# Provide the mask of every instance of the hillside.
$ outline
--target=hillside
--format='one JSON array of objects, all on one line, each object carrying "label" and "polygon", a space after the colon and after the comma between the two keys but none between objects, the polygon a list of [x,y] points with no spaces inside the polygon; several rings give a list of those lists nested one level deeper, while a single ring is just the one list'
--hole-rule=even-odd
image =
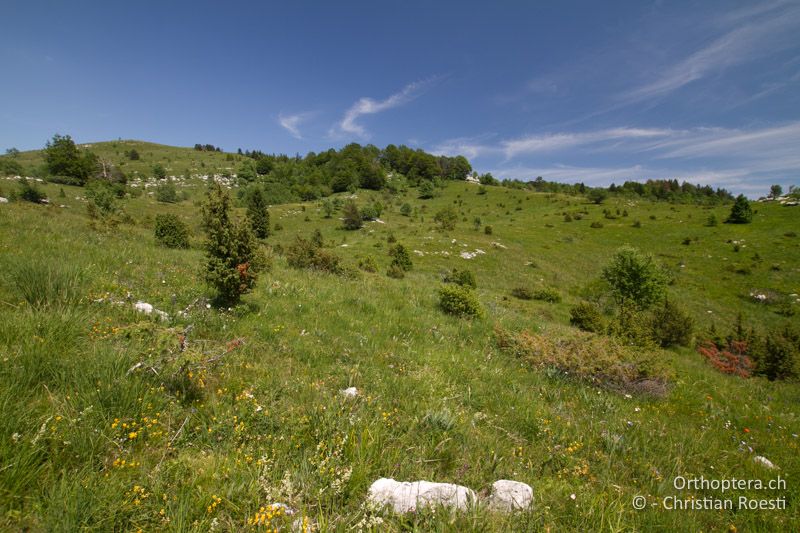
[{"label": "hillside", "polygon": [[[187,147],[177,147],[135,140],[118,140],[114,141],[89,143],[78,145],[82,148],[90,150],[100,158],[115,165],[131,179],[138,177],[152,177],[153,166],[159,164],[164,167],[168,175],[177,176],[184,176],[188,173],[197,174],[221,174],[225,172],[233,172],[236,166],[245,156],[213,151],[202,151]],[[33,150],[18,153],[17,159],[26,169],[36,169],[44,164],[43,150]],[[139,154],[139,159],[131,160],[127,153],[133,150]]]},{"label": "hillside", "polygon": [[[206,183],[196,178],[176,182],[183,201],[163,204],[147,193],[118,200],[122,212],[112,225],[88,219],[85,187],[41,183],[51,205],[17,201],[0,205],[0,369],[0,401],[6,414],[0,423],[0,528],[12,530],[240,530],[271,502],[286,502],[323,531],[386,530],[453,531],[791,530],[800,518],[798,439],[798,383],[720,374],[691,347],[645,349],[664,369],[669,383],[664,395],[604,386],[504,349],[500,332],[527,333],[554,340],[588,339],[570,325],[570,308],[603,290],[596,282],[618,248],[628,244],[653,255],[671,276],[667,294],[694,318],[698,340],[733,330],[737,319],[761,332],[798,323],[793,311],[800,288],[799,211],[772,203],[756,204],[753,223],[708,225],[709,215],[725,221],[731,204],[704,207],[611,197],[598,205],[579,197],[449,181],[434,198],[422,200],[414,186],[397,193],[359,189],[353,196],[360,207],[380,200],[384,213],[355,232],[341,229],[340,210],[328,218],[319,200],[270,207],[272,265],[238,307],[215,309],[201,274],[203,259],[200,208]],[[452,515],[438,510],[397,517],[364,505],[368,486],[380,477],[459,483],[484,493],[498,479],[520,480],[534,487],[534,509],[509,515],[478,509]],[[787,509],[761,511],[633,509],[632,498],[642,494],[652,506],[666,497],[721,496],[718,490],[675,490],[675,476],[770,480],[779,475],[788,481],[785,491],[736,490],[731,497],[786,498]],[[129,177],[161,163],[170,175],[222,173],[236,166],[242,156],[126,141],[92,144],[94,153],[119,165]],[[483,317],[468,319],[445,315],[438,306],[441,279],[454,268],[472,270]],[[319,229],[326,252],[338,255],[352,276],[291,268],[285,256],[297,236],[307,237]],[[182,250],[160,247],[152,236],[156,214],[173,213],[189,225],[191,248]],[[413,267],[402,280],[388,277],[389,249],[396,241],[410,250]],[[511,295],[519,288],[555,290],[561,301],[523,300]],[[455,229],[438,229],[433,215],[448,206],[457,211]],[[132,308],[136,301],[147,302],[171,317],[163,322]],[[20,153],[23,166],[42,165],[41,152]],[[358,270],[358,262],[369,256],[377,263],[377,273]],[[0,196],[8,196],[19,185],[11,179],[0,181]],[[767,470],[753,459],[764,455],[781,470]],[[137,149],[139,161],[125,161],[125,150]],[[340,393],[350,386],[360,391],[354,399]]]}]

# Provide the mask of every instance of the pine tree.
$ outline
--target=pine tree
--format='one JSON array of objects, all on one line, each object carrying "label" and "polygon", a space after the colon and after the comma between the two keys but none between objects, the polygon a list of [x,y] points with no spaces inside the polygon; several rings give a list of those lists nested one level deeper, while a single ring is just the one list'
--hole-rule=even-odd
[{"label": "pine tree", "polygon": [[749,201],[744,195],[740,194],[736,199],[729,216],[726,222],[729,223],[743,224],[752,222],[753,214]]},{"label": "pine tree", "polygon": [[252,229],[256,237],[263,239],[268,237],[270,232],[270,219],[266,199],[261,188],[257,186],[250,195],[248,199],[247,214]]},{"label": "pine tree", "polygon": [[242,294],[247,293],[255,284],[257,276],[257,242],[251,228],[245,223],[232,221],[230,217],[231,200],[227,191],[215,181],[209,188],[206,202],[202,207],[203,223],[207,238],[205,245],[206,254],[205,279],[218,293],[221,303],[226,304],[234,304],[238,302]]},{"label": "pine tree", "polygon": [[354,201],[350,200],[343,206],[343,225],[345,229],[352,230],[360,229],[363,225],[363,220],[360,212]]}]

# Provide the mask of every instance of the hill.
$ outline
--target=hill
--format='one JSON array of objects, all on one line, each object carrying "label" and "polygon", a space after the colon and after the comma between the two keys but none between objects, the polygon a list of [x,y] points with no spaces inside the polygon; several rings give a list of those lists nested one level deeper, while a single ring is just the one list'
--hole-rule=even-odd
[{"label": "hill", "polygon": [[[383,206],[381,215],[357,231],[343,230],[340,210],[328,218],[323,201],[286,203],[269,208],[272,232],[264,243],[273,264],[239,306],[217,310],[201,277],[203,259],[200,209],[206,183],[197,177],[176,180],[180,202],[159,203],[149,189],[114,201],[121,210],[105,219],[87,217],[87,188],[51,183],[39,184],[51,205],[16,201],[0,206],[1,403],[6,414],[0,422],[0,527],[13,530],[240,530],[271,502],[285,502],[323,530],[581,530],[790,530],[798,519],[798,383],[718,373],[694,348],[620,347],[603,335],[589,336],[570,325],[570,308],[587,299],[609,307],[599,278],[616,251],[625,244],[651,254],[670,276],[667,294],[694,318],[697,340],[734,331],[737,322],[762,333],[794,323],[800,282],[799,222],[794,208],[757,203],[752,224],[708,224],[710,216],[725,221],[731,205],[700,206],[611,197],[597,205],[578,195],[546,193],[453,181],[442,183],[433,198],[420,200],[417,186],[393,192],[360,189],[331,195],[331,201]],[[498,479],[516,479],[534,487],[534,509],[506,516],[482,508],[454,515],[438,510],[395,517],[364,505],[368,486],[379,477],[460,483],[483,493]],[[129,176],[158,164],[177,177],[201,167],[221,174],[246,156],[119,141],[91,145],[98,156],[117,162]],[[474,272],[482,317],[467,319],[447,315],[439,308],[439,287],[454,267]],[[657,366],[636,369],[667,380],[665,390],[644,390],[586,372],[620,351]],[[340,257],[345,275],[293,268],[287,259],[298,235],[306,238],[319,229],[324,252]],[[662,503],[669,498],[785,498],[786,509],[670,511]],[[675,478],[772,480],[786,478],[785,490],[675,488]],[[156,214],[172,213],[189,225],[190,249],[160,247],[152,236]],[[389,249],[399,242],[409,251],[414,266],[401,280],[388,277]],[[548,351],[571,346],[600,347],[583,359],[553,360]],[[442,229],[434,216],[449,207],[456,212],[454,229]],[[519,288],[556,294],[551,301],[513,297]],[[147,303],[169,315],[168,321],[136,311],[135,302]],[[41,165],[41,153],[20,153],[24,165]],[[19,184],[10,179],[0,182],[0,196],[8,196]],[[632,500],[641,494],[648,501],[646,510],[633,509]],[[768,470],[753,457],[765,456],[781,470]],[[139,152],[139,161],[116,159],[132,148]],[[370,256],[378,272],[359,270]],[[354,399],[340,393],[350,386],[359,390]]]}]

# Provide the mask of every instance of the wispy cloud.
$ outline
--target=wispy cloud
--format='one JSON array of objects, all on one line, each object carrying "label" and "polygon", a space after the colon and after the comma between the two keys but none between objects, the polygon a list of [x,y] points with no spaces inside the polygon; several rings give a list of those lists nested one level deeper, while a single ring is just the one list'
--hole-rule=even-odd
[{"label": "wispy cloud", "polygon": [[589,186],[607,186],[612,183],[620,184],[626,181],[642,181],[648,179],[677,179],[695,184],[726,188],[733,191],[742,192],[752,197],[765,194],[771,184],[781,181],[780,175],[772,172],[754,172],[749,168],[721,169],[712,169],[702,168],[689,170],[641,165],[601,167],[586,167],[556,164],[548,166],[526,166],[496,167],[488,170],[495,178],[504,179],[532,180],[539,176],[547,180],[565,183],[583,183]]},{"label": "wispy cloud", "polygon": [[358,122],[361,116],[379,113],[403,105],[415,99],[427,88],[436,82],[439,78],[432,78],[411,83],[407,85],[400,91],[383,100],[378,100],[368,97],[362,97],[349,108],[340,122],[331,131],[332,137],[339,133],[354,135],[364,138],[370,136],[365,127]]},{"label": "wispy cloud", "polygon": [[662,137],[670,135],[670,130],[661,129],[620,127],[589,132],[569,133],[560,133],[545,135],[534,135],[502,142],[502,149],[507,158],[513,158],[520,155],[545,152],[551,152],[593,144],[603,143],[611,141],[648,139],[656,137]]},{"label": "wispy cloud", "polygon": [[776,2],[738,13],[730,14],[722,19],[727,23],[738,25],[676,63],[663,69],[663,73],[654,80],[620,94],[620,100],[632,102],[663,96],[702,78],[729,68],[775,52],[784,48],[796,45],[796,33],[800,27],[800,3]]},{"label": "wispy cloud", "polygon": [[300,124],[310,118],[314,114],[310,112],[287,115],[281,113],[278,118],[278,123],[294,137],[297,139],[302,139],[303,137],[299,129]]},{"label": "wispy cloud", "polygon": [[[711,184],[750,194],[762,193],[771,182],[787,185],[800,177],[800,121],[761,128],[737,129],[706,127],[675,129],[620,127],[593,131],[552,133],[491,142],[481,137],[455,139],[441,143],[433,151],[449,155],[462,154],[479,161],[477,166],[487,168],[480,161],[489,161],[489,171],[499,178],[530,179],[540,176],[550,180],[605,185],[615,181],[670,178],[684,179],[694,183]],[[586,159],[599,152],[620,154],[632,164],[625,166],[578,166],[556,163],[532,167],[528,161],[569,157],[574,160]]]}]

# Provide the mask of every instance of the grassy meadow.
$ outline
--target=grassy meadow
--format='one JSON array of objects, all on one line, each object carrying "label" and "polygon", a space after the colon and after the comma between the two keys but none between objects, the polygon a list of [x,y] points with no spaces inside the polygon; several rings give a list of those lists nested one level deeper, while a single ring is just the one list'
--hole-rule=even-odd
[{"label": "grassy meadow", "polygon": [[[371,255],[379,271],[347,277],[290,268],[280,253],[272,252],[273,265],[238,307],[221,310],[206,306],[199,207],[205,184],[193,179],[179,187],[189,198],[175,204],[159,203],[148,194],[119,202],[130,220],[111,228],[89,224],[83,188],[43,183],[51,206],[18,201],[0,205],[0,459],[0,529],[10,531],[207,531],[270,530],[300,518],[320,531],[791,531],[800,519],[800,387],[795,383],[739,378],[717,372],[692,348],[654,351],[672,375],[664,397],[628,394],[578,381],[563,372],[533,366],[498,347],[494,330],[527,331],[555,338],[570,338],[569,308],[596,290],[601,270],[620,246],[629,244],[652,254],[673,275],[668,294],[695,318],[699,337],[712,326],[727,333],[740,312],[745,323],[764,330],[798,319],[777,314],[777,305],[756,302],[750,293],[768,293],[789,302],[800,290],[800,209],[754,203],[755,221],[746,225],[722,224],[731,206],[704,207],[611,198],[597,206],[581,198],[453,182],[431,200],[418,200],[416,188],[395,196],[363,190],[356,193],[359,205],[378,198],[386,207],[380,218],[353,232],[341,229],[340,212],[327,219],[319,202],[273,206],[269,211],[274,232],[265,243],[279,250],[319,228],[327,248],[350,266]],[[455,515],[438,508],[400,517],[364,505],[368,486],[379,477],[459,483],[484,494],[497,479],[521,480],[534,488],[533,510],[501,515],[481,507]],[[174,175],[235,167],[224,155],[138,143],[141,160],[127,163],[143,174],[158,160]],[[437,306],[442,276],[453,267],[472,269],[485,317],[467,320],[446,315]],[[783,510],[665,510],[660,501],[666,496],[786,498]],[[771,480],[781,475],[785,491],[675,490],[675,476]],[[191,249],[161,248],[153,238],[154,216],[174,212],[192,228]],[[167,360],[180,355],[182,334],[195,357],[214,358],[177,384]],[[402,280],[387,277],[389,241],[394,239],[410,249],[414,267]],[[514,299],[510,291],[520,287],[557,289],[561,302]],[[437,230],[433,215],[444,206],[456,207],[460,217],[453,231]],[[161,322],[132,308],[140,300],[168,313],[171,320]],[[123,142],[95,144],[98,155],[115,158],[126,149]],[[299,510],[292,518],[258,511],[275,501]],[[767,456],[779,469],[769,470],[753,461],[755,455]],[[19,154],[24,165],[40,164],[38,152]],[[17,188],[14,180],[0,180],[0,197]],[[648,499],[644,511],[631,506],[637,494]],[[356,386],[360,396],[346,399],[339,391]],[[399,213],[406,201],[414,208],[411,217]],[[721,224],[706,225],[712,213]],[[483,251],[466,260],[460,253]]]}]

